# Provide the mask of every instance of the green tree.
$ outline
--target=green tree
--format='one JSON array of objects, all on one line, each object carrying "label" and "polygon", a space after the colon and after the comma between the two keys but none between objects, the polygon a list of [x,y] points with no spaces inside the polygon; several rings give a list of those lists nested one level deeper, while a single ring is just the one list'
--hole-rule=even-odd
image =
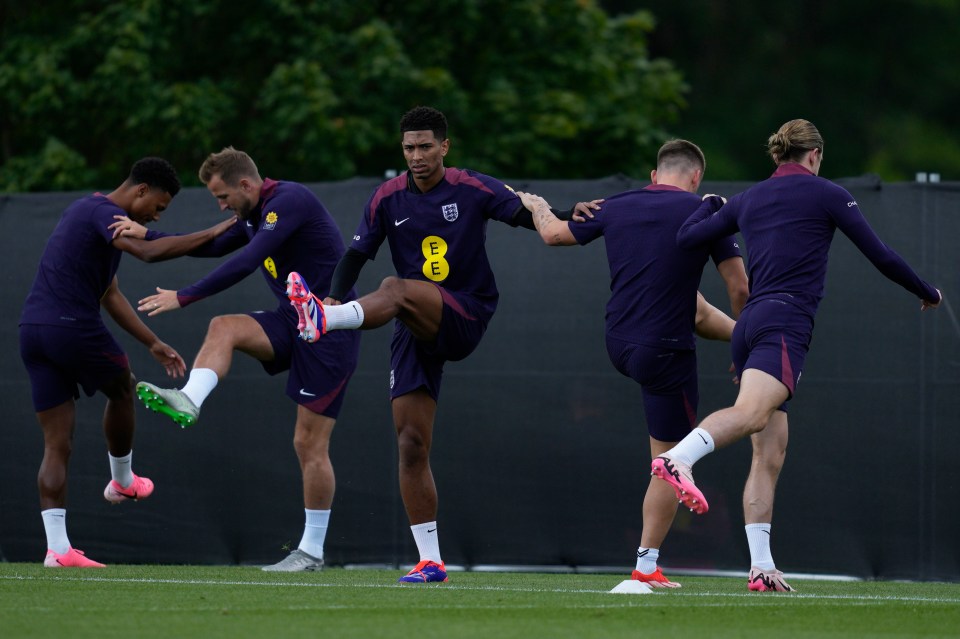
[{"label": "green tree", "polygon": [[654,27],[653,17],[643,10],[612,18],[592,0],[355,1],[252,0],[243,4],[224,0],[51,0],[39,3],[3,2],[0,20],[0,190],[77,189],[110,184],[139,156],[159,154],[175,162],[187,184],[196,184],[195,170],[206,154],[228,144],[250,151],[267,175],[310,181],[379,174],[402,163],[396,122],[405,110],[418,104],[432,104],[448,114],[453,142],[451,163],[506,177],[554,178],[597,177],[616,173],[645,174],[652,154],[684,106],[685,81],[667,60],[651,60],[645,43]]},{"label": "green tree", "polygon": [[[641,4],[658,19],[657,30],[651,33],[650,46],[653,54],[669,56],[690,82],[689,107],[672,130],[701,144],[708,158],[709,179],[755,180],[770,174],[773,165],[764,154],[765,138],[784,122],[800,116],[816,123],[826,141],[824,171],[825,176],[851,176],[874,172],[889,181],[912,179],[917,170],[941,172],[944,179],[960,180],[960,75],[955,68],[960,56],[960,0],[896,0],[877,2],[868,0],[784,2],[719,2],[712,0],[646,0]],[[601,3],[613,14],[636,11],[637,2],[605,0]]]}]

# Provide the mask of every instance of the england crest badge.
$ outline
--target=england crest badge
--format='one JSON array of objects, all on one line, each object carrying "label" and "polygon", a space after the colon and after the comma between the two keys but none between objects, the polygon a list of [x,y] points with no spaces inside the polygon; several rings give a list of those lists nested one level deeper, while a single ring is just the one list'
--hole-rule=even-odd
[{"label": "england crest badge", "polygon": [[457,204],[453,202],[453,204],[442,205],[442,212],[444,217],[446,221],[453,222],[458,218],[459,214]]}]

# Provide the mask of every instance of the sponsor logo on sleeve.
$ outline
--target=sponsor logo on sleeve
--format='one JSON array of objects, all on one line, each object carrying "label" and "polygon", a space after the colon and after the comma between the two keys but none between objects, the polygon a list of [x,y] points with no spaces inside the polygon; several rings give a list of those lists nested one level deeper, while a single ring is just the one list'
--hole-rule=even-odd
[{"label": "sponsor logo on sleeve", "polygon": [[271,211],[265,216],[263,228],[265,230],[273,230],[276,226],[278,220],[278,216],[276,212]]},{"label": "sponsor logo on sleeve", "polygon": [[264,260],[263,265],[265,269],[274,279],[278,279],[278,274],[274,260],[269,256]]}]

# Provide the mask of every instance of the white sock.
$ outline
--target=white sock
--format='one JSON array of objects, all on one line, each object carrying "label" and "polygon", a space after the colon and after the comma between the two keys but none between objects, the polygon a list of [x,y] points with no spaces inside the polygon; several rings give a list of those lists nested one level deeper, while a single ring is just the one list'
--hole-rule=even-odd
[{"label": "white sock", "polygon": [[357,301],[352,301],[345,304],[339,305],[323,306],[327,330],[348,329],[357,329],[362,325],[364,318],[364,313],[362,308]]},{"label": "white sock", "polygon": [[434,521],[410,526],[420,555],[420,561],[432,561],[438,564],[442,564],[439,548],[439,543],[436,520]]},{"label": "white sock", "polygon": [[303,536],[298,547],[302,551],[321,560],[324,554],[324,545],[328,527],[331,510],[315,510],[305,509],[305,526]]},{"label": "white sock", "polygon": [[637,553],[636,570],[644,574],[651,574],[656,571],[659,554],[659,550],[639,547]]},{"label": "white sock", "polygon": [[714,442],[712,436],[705,430],[700,427],[696,428],[667,453],[674,460],[691,467],[702,458],[714,450]]},{"label": "white sock", "polygon": [[66,510],[61,508],[52,508],[41,512],[47,540],[47,548],[57,553],[62,554],[66,553],[71,547],[67,534],[65,521],[66,515]]},{"label": "white sock", "polygon": [[115,457],[108,453],[108,455],[112,479],[118,483],[121,487],[126,488],[133,482],[132,463],[132,449],[131,452],[122,457]]},{"label": "white sock", "polygon": [[775,570],[775,566],[770,548],[771,532],[771,524],[767,523],[745,524],[745,530],[749,547],[751,559],[751,567],[755,567],[765,571]]},{"label": "white sock", "polygon": [[214,370],[207,368],[195,368],[190,371],[188,380],[185,386],[181,389],[198,408],[218,384],[218,376]]}]

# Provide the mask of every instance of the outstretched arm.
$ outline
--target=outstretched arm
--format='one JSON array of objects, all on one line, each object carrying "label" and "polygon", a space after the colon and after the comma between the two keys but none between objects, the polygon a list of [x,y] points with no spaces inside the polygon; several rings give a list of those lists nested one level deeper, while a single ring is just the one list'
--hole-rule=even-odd
[{"label": "outstretched arm", "polygon": [[539,196],[523,192],[517,192],[525,208],[531,211],[534,224],[537,230],[546,244],[563,246],[577,244],[577,240],[569,229],[568,222],[559,219],[555,216],[546,200]]},{"label": "outstretched arm", "polygon": [[[571,220],[578,223],[586,222],[588,218],[595,218],[594,212],[600,210],[604,199],[593,199],[595,200],[578,202],[572,209],[566,210],[559,210],[552,207],[550,209],[553,214],[559,219],[563,221]],[[510,224],[513,226],[518,226],[532,230],[536,229],[531,211],[527,207],[521,205],[514,214]]]},{"label": "outstretched arm", "polygon": [[182,308],[176,290],[163,289],[156,286],[156,293],[145,297],[139,300],[137,310],[141,312],[145,312],[151,317],[167,312]]},{"label": "outstretched arm", "polygon": [[123,216],[114,216],[118,221],[110,225],[114,233],[113,246],[130,254],[146,262],[156,262],[176,258],[190,253],[218,237],[235,225],[237,218],[233,216],[205,230],[183,235],[163,235],[151,240],[146,240],[147,228]]},{"label": "outstretched arm", "polygon": [[866,220],[855,201],[844,191],[840,191],[850,201],[844,202],[842,196],[833,203],[830,211],[837,226],[871,262],[882,274],[917,296],[921,299],[921,311],[939,306],[942,296],[940,290],[923,280],[919,276],[900,255],[883,243]]},{"label": "outstretched arm", "polygon": [[147,347],[152,355],[166,370],[168,375],[172,377],[182,377],[186,369],[184,361],[180,355],[174,349],[162,342],[138,316],[127,299],[120,290],[118,284],[118,280],[115,276],[109,287],[100,300],[101,305],[121,328]]}]

